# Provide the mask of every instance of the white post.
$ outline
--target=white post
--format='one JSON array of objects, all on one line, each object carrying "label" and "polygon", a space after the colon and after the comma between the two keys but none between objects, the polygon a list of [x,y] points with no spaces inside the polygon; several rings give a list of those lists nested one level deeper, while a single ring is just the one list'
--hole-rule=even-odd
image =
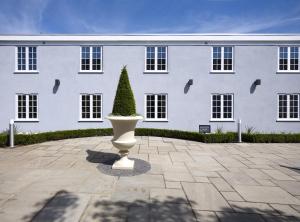
[{"label": "white post", "polygon": [[13,148],[14,146],[14,121],[15,120],[11,119],[9,125],[9,133],[10,143],[10,147]]},{"label": "white post", "polygon": [[238,142],[241,143],[242,141],[242,134],[241,123],[241,119],[239,119],[238,122]]}]

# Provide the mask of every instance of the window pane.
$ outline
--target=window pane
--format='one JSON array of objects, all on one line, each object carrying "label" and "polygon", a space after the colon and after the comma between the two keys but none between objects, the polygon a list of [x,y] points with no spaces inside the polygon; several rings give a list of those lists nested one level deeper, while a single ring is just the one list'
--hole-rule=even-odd
[{"label": "window pane", "polygon": [[35,95],[31,94],[33,95],[28,95],[29,101],[29,117],[30,119],[35,118],[37,118],[37,95]]},{"label": "window pane", "polygon": [[146,54],[147,57],[146,58],[146,70],[155,70],[155,47],[147,47],[146,52],[147,56]]},{"label": "window pane", "polygon": [[93,52],[92,55],[93,56],[92,61],[92,70],[101,70],[101,47],[92,47]]},{"label": "window pane", "polygon": [[288,70],[288,47],[280,47],[279,58],[279,70]]},{"label": "window pane", "polygon": [[18,118],[21,119],[25,119],[26,117],[26,95],[19,95],[17,96],[18,102]]},{"label": "window pane", "polygon": [[288,95],[290,96],[290,101],[289,108],[290,114],[289,118],[296,119],[300,118],[299,117],[299,95],[297,94]]},{"label": "window pane", "polygon": [[299,48],[297,47],[291,47],[290,50],[290,70],[298,70],[299,68]]},{"label": "window pane", "polygon": [[29,70],[36,70],[37,64],[37,60],[36,47],[29,47]]},{"label": "window pane", "polygon": [[101,95],[93,95],[93,118],[97,119],[101,119]]},{"label": "window pane", "polygon": [[287,118],[287,95],[282,95],[284,94],[280,95],[279,96],[279,106],[278,104],[279,109],[278,111],[279,117],[277,117],[281,119]]},{"label": "window pane", "polygon": [[233,115],[232,114],[233,107],[232,106],[232,95],[228,94],[224,94],[226,95],[223,95],[223,116],[224,114],[223,118],[225,119],[229,119],[232,118]]},{"label": "window pane", "polygon": [[90,47],[81,47],[81,69],[84,70],[90,70]]},{"label": "window pane", "polygon": [[221,47],[213,47],[213,70],[221,70]]},{"label": "window pane", "polygon": [[160,70],[166,70],[166,47],[157,47],[157,53],[158,51],[157,60],[157,69]]},{"label": "window pane", "polygon": [[221,95],[213,95],[212,100],[213,100],[212,103],[213,104],[212,107],[212,118],[216,119],[221,118]]},{"label": "window pane", "polygon": [[26,47],[18,47],[17,50],[17,64],[18,62],[17,66],[18,70],[26,70]]},{"label": "window pane", "polygon": [[86,94],[85,95],[81,95],[81,112],[82,116],[80,116],[84,119],[89,119],[90,117],[90,95]]},{"label": "window pane", "polygon": [[155,95],[147,95],[146,98],[146,117],[149,119],[154,119],[155,117]]}]

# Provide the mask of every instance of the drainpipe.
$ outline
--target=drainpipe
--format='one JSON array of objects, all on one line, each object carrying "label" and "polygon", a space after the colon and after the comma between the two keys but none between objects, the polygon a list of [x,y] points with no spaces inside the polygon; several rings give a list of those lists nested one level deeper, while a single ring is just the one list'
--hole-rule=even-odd
[{"label": "drainpipe", "polygon": [[9,133],[10,143],[10,147],[13,148],[14,146],[14,121],[15,120],[11,119],[9,125]]},{"label": "drainpipe", "polygon": [[241,119],[239,119],[238,122],[237,126],[238,130],[238,142],[241,143],[242,141],[242,134],[241,123]]}]

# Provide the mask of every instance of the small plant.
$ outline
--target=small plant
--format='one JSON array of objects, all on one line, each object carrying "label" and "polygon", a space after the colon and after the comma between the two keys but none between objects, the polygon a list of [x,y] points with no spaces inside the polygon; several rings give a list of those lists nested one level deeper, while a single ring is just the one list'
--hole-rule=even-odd
[{"label": "small plant", "polygon": [[245,126],[246,132],[246,134],[250,134],[254,133],[255,127],[249,126]]},{"label": "small plant", "polygon": [[[18,126],[16,125],[14,125],[13,128],[14,134],[18,134],[20,131]],[[6,129],[1,132],[0,131],[0,135],[8,135],[10,132],[9,128]]]},{"label": "small plant", "polygon": [[215,132],[217,134],[222,134],[223,132],[223,128],[218,126],[217,127],[217,128]]},{"label": "small plant", "polygon": [[122,69],[115,97],[114,102],[112,113],[112,115],[117,116],[132,116],[137,115],[136,112],[136,108],[134,96],[131,87],[126,67],[125,65]]}]

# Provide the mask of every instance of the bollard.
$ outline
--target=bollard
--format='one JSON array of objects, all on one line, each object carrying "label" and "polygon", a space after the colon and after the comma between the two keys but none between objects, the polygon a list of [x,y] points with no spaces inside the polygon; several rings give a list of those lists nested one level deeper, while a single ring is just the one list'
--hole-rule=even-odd
[{"label": "bollard", "polygon": [[241,119],[239,119],[238,122],[238,142],[241,143],[242,141],[242,134],[241,123]]},{"label": "bollard", "polygon": [[14,146],[14,121],[15,120],[11,119],[9,125],[9,131],[10,137],[9,135],[10,141],[10,147],[13,148]]}]

